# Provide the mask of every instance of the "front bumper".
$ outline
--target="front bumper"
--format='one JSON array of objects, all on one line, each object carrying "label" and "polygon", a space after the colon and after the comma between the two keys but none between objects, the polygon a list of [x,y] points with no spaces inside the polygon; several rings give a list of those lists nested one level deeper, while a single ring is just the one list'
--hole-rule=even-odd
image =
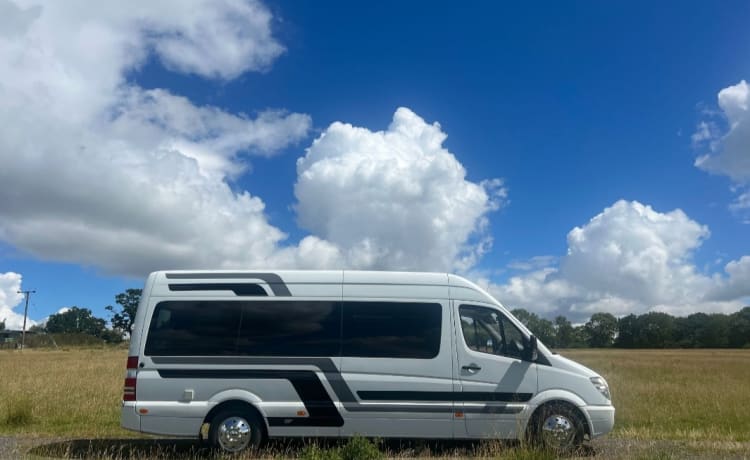
[{"label": "front bumper", "polygon": [[599,437],[608,433],[613,430],[615,415],[615,410],[614,406],[598,406],[585,406],[581,408],[587,415],[590,426],[591,438]]}]

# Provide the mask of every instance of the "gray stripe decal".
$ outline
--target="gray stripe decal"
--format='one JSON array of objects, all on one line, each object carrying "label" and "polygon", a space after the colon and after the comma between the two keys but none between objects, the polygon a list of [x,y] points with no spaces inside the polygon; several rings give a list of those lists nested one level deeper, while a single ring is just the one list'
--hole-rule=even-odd
[{"label": "gray stripe decal", "polygon": [[455,411],[462,411],[466,413],[505,414],[517,414],[523,410],[523,406],[515,405],[500,405],[496,404],[474,405],[467,407],[449,404],[418,405],[383,403],[369,403],[363,404],[358,401],[331,358],[282,357],[242,357],[230,356],[228,357],[152,357],[152,362],[156,364],[171,364],[178,365],[182,364],[205,365],[308,365],[316,367],[322,371],[339,401],[343,403],[344,409],[350,412],[400,412],[447,413]]},{"label": "gray stripe decal", "polygon": [[169,279],[189,279],[193,280],[206,279],[243,279],[248,280],[259,279],[265,281],[271,288],[275,296],[291,296],[291,293],[285,283],[280,276],[274,273],[213,273],[167,273],[166,276]]}]

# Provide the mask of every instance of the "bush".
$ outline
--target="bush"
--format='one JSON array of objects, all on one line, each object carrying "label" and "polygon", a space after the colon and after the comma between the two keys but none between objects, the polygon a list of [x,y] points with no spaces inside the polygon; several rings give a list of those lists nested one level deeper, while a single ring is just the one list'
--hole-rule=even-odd
[{"label": "bush", "polygon": [[301,452],[299,458],[303,460],[379,460],[385,458],[379,449],[379,442],[374,442],[360,436],[354,436],[347,441],[343,446],[335,448],[322,448],[316,444],[312,444],[305,447]]},{"label": "bush", "polygon": [[305,447],[300,453],[299,458],[302,460],[341,460],[340,449],[338,448],[333,448],[325,449],[316,444],[312,444]]},{"label": "bush", "polygon": [[376,460],[384,458],[384,456],[379,449],[379,441],[374,442],[359,436],[354,436],[341,448],[340,457],[343,460]]}]

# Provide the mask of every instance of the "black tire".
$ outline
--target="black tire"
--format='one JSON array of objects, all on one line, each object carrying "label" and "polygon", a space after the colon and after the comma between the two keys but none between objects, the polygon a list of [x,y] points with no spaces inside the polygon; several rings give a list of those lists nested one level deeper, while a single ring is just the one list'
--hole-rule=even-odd
[{"label": "black tire", "polygon": [[573,452],[581,447],[585,432],[585,421],[577,409],[566,403],[553,402],[544,405],[536,412],[530,422],[528,434],[531,442],[535,447],[560,453]]},{"label": "black tire", "polygon": [[254,412],[247,410],[238,409],[224,410],[216,414],[212,420],[209,431],[209,441],[212,447],[222,452],[231,454],[242,452],[246,450],[257,450],[261,445],[264,440],[265,434],[265,427],[263,422]]}]

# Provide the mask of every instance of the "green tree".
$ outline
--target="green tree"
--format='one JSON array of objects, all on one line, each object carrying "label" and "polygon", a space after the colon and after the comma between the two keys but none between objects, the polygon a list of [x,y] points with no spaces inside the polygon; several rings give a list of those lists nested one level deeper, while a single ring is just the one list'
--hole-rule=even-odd
[{"label": "green tree", "polygon": [[133,323],[142,293],[142,289],[127,289],[124,293],[120,293],[115,297],[116,302],[119,306],[119,311],[115,311],[115,307],[110,305],[104,308],[112,314],[111,323],[114,329],[118,329],[126,332],[131,336]]},{"label": "green tree", "polygon": [[621,348],[635,348],[635,340],[637,333],[637,315],[631,314],[617,320],[618,332],[614,346]]},{"label": "green tree", "polygon": [[46,330],[50,333],[80,333],[100,337],[104,334],[106,321],[103,319],[95,317],[89,309],[73,306],[64,312],[51,315],[47,321]]},{"label": "green tree", "polygon": [[564,316],[560,315],[555,318],[554,322],[555,336],[556,342],[555,346],[561,348],[569,348],[573,346],[574,342],[574,329],[570,321]]},{"label": "green tree", "polygon": [[574,326],[573,333],[573,340],[571,344],[571,348],[582,348],[588,346],[590,339],[589,333],[587,329],[584,325]]},{"label": "green tree", "polygon": [[6,330],[5,329],[5,321],[4,318],[1,322],[0,320],[0,331]]},{"label": "green tree", "polygon": [[611,313],[594,313],[584,327],[587,333],[589,346],[595,348],[604,347],[608,347],[612,345],[617,331],[617,319]]},{"label": "green tree", "polygon": [[547,345],[551,346],[555,346],[555,329],[553,323],[546,319],[541,318],[537,315],[524,309],[514,309],[511,313],[520,321],[541,341]]},{"label": "green tree", "polygon": [[675,325],[675,318],[665,313],[659,312],[650,312],[638,317],[636,322],[637,332],[635,343],[636,347],[641,348],[664,348],[675,345],[674,335]]},{"label": "green tree", "polygon": [[746,306],[741,310],[730,315],[730,322],[728,336],[728,346],[737,348],[750,346],[750,306]]},{"label": "green tree", "polygon": [[712,314],[708,316],[707,321],[699,331],[698,338],[700,342],[700,347],[709,348],[725,348],[729,346],[730,317],[723,314]]}]

